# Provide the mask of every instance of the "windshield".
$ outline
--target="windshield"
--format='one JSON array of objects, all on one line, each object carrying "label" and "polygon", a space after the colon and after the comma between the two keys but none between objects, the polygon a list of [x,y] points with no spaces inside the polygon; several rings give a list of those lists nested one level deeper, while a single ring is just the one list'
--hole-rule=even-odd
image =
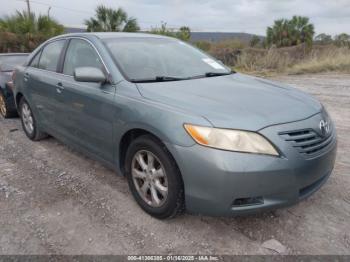
[{"label": "windshield", "polygon": [[28,55],[3,55],[5,56],[0,56],[0,67],[1,71],[13,71],[16,66],[21,65],[26,62],[27,56]]},{"label": "windshield", "polygon": [[185,43],[175,39],[141,37],[123,38],[108,39],[104,40],[113,57],[124,73],[131,81],[140,82],[144,80],[165,81],[172,81],[192,78],[195,77],[206,77],[226,74],[230,74],[231,70],[218,61],[195,48]]}]

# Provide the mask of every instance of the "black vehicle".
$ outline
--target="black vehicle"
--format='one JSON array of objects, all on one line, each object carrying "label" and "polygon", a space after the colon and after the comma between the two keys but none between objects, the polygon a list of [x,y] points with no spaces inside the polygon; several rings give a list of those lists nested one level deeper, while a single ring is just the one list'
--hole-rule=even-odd
[{"label": "black vehicle", "polygon": [[7,53],[5,54],[0,54],[0,114],[5,118],[17,116],[17,112],[13,96],[12,85],[13,87],[12,81],[11,83],[12,78],[12,74],[16,66],[23,64],[26,60],[29,54],[23,53]]}]

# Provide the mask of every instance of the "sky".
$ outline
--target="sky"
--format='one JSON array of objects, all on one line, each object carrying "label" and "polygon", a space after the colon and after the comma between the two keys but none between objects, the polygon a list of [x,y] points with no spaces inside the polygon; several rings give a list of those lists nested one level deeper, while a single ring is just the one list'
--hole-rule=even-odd
[{"label": "sky", "polygon": [[[46,13],[51,5],[50,15],[64,25],[74,27],[83,27],[84,20],[94,15],[94,9],[100,4],[115,8],[122,7],[129,15],[137,18],[141,28],[145,30],[154,27],[160,26],[161,22],[166,22],[169,28],[178,28],[184,25],[189,26],[193,31],[243,32],[261,35],[265,35],[267,26],[272,25],[274,20],[281,18],[290,18],[294,15],[308,16],[315,27],[316,33],[324,33],[335,35],[344,32],[350,34],[350,0],[31,0],[31,9],[37,13]],[[25,0],[0,0],[0,17],[12,14],[17,10],[22,10],[26,8]]]}]

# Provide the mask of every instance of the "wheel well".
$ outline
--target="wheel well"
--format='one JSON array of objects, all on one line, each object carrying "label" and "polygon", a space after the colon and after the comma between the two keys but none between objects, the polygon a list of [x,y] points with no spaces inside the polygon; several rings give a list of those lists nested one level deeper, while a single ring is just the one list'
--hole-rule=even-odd
[{"label": "wheel well", "polygon": [[121,140],[119,148],[119,164],[120,168],[124,175],[124,168],[126,153],[129,146],[132,141],[138,137],[145,135],[150,135],[157,139],[157,140],[161,141],[158,137],[150,132],[143,129],[134,129],[130,130],[124,134]]},{"label": "wheel well", "polygon": [[20,101],[23,96],[22,93],[18,93],[16,96],[16,102],[17,108],[18,108]]}]

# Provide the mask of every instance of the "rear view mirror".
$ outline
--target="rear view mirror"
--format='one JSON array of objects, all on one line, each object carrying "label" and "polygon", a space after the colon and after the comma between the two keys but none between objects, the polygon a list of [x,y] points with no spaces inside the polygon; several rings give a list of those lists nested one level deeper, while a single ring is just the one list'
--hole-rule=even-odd
[{"label": "rear view mirror", "polygon": [[79,67],[74,70],[74,79],[79,82],[89,82],[102,83],[106,82],[106,77],[102,71],[103,70],[93,67]]}]

